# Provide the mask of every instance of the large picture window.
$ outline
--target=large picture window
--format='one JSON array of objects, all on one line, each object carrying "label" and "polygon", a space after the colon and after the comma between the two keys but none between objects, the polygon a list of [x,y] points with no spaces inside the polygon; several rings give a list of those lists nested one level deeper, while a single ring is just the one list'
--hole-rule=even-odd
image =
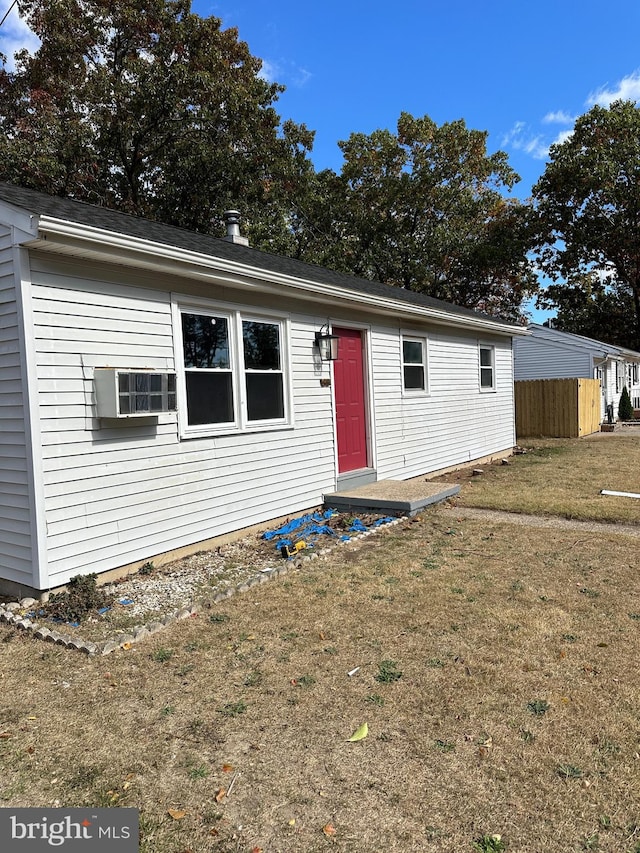
[{"label": "large picture window", "polygon": [[287,422],[288,407],[285,369],[286,363],[284,321],[244,316],[239,311],[211,312],[183,309],[180,313],[186,418],[187,431],[191,434],[209,433],[218,428],[223,431],[264,426]]},{"label": "large picture window", "polygon": [[426,393],[427,387],[426,338],[414,336],[402,335],[402,355],[403,389],[405,393]]}]

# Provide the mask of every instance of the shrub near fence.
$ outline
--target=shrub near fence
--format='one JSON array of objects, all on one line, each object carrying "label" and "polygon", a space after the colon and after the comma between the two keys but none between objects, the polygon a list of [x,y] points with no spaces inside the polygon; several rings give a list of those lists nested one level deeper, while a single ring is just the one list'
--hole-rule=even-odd
[{"label": "shrub near fence", "polygon": [[579,437],[599,431],[601,420],[601,398],[600,379],[552,379],[519,381],[515,382],[516,436],[575,437]]}]

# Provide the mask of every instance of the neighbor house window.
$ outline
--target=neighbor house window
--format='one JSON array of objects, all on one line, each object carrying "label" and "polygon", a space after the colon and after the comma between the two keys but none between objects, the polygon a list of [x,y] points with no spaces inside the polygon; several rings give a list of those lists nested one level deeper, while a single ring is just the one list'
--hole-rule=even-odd
[{"label": "neighbor house window", "polygon": [[480,345],[479,350],[480,374],[480,391],[487,391],[495,389],[495,350],[493,346],[486,346]]},{"label": "neighbor house window", "polygon": [[286,424],[289,411],[285,343],[285,321],[250,317],[237,310],[225,312],[182,309],[179,313],[184,373],[184,393],[183,416],[186,410],[186,433],[193,434],[234,431],[238,429],[267,427],[276,423]]},{"label": "neighbor house window", "polygon": [[427,391],[427,365],[426,338],[407,335],[402,335],[402,356],[403,388],[406,393],[418,393]]}]

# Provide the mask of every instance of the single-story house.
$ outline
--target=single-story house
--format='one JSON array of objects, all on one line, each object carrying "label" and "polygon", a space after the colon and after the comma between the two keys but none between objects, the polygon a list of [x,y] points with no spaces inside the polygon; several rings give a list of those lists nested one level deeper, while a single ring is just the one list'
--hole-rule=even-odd
[{"label": "single-story house", "polygon": [[575,378],[599,379],[601,383],[601,419],[605,420],[607,405],[613,405],[614,418],[616,417],[623,387],[627,387],[634,408],[640,408],[640,353],[624,348],[538,324],[529,324],[530,335],[516,340],[514,346],[514,373],[516,381],[542,379]]},{"label": "single-story house", "polygon": [[[0,499],[0,580],[11,592],[57,588],[78,574],[132,567],[190,546],[195,551],[214,537],[321,505],[324,494],[382,478],[408,479],[510,451],[515,444],[512,339],[526,330],[419,294],[252,249],[240,235],[236,219],[229,217],[227,239],[213,238],[98,207],[0,183],[0,445],[2,488]],[[332,337],[339,342],[338,360],[326,360]]]}]

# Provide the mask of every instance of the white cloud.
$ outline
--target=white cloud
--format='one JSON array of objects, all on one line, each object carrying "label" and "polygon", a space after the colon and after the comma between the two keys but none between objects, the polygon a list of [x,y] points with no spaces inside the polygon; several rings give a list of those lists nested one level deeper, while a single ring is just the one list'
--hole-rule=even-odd
[{"label": "white cloud", "polygon": [[[0,50],[7,58],[6,67],[10,70],[15,70],[14,54],[25,47],[31,52],[35,52],[38,48],[40,43],[38,39],[18,14],[17,5],[12,7],[0,30]],[[3,19],[13,0],[0,0],[0,20]]]},{"label": "white cloud", "polygon": [[589,106],[597,105],[607,107],[614,101],[622,99],[625,100],[638,101],[640,98],[640,69],[623,78],[617,83],[614,88],[609,88],[605,85],[595,92],[590,93],[586,103]]},{"label": "white cloud", "polygon": [[262,59],[262,67],[259,73],[261,78],[270,83],[278,83],[288,86],[293,86],[297,88],[301,88],[305,86],[309,79],[313,76],[312,73],[290,61],[275,62],[270,60]]},{"label": "white cloud", "polygon": [[554,140],[552,144],[561,144],[565,142],[570,139],[573,134],[573,129],[561,131],[558,135]]},{"label": "white cloud", "polygon": [[525,152],[535,159],[545,159],[548,154],[549,146],[540,135],[532,132],[528,125],[519,120],[508,133],[503,137],[502,146]]},{"label": "white cloud", "polygon": [[281,76],[279,67],[275,64],[267,60],[261,59],[262,66],[257,76],[270,83],[279,82],[278,78]]},{"label": "white cloud", "polygon": [[548,112],[542,119],[543,123],[550,124],[550,123],[561,124],[574,124],[576,118],[563,110]]}]

